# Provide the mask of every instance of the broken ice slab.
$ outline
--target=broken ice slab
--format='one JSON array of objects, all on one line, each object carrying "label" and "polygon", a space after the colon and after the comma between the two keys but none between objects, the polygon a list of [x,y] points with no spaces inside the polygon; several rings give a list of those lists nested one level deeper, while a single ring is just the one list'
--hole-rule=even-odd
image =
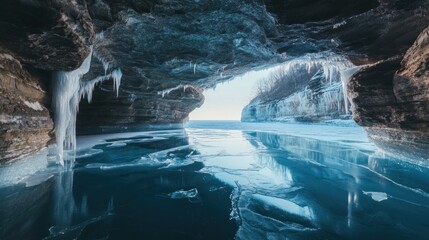
[{"label": "broken ice slab", "polygon": [[186,191],[182,189],[168,194],[168,196],[172,199],[187,199],[198,198],[198,190],[195,188],[191,189]]},{"label": "broken ice slab", "polygon": [[386,193],[382,192],[369,192],[363,191],[363,195],[364,194],[371,197],[374,201],[380,202],[388,199],[388,195]]}]

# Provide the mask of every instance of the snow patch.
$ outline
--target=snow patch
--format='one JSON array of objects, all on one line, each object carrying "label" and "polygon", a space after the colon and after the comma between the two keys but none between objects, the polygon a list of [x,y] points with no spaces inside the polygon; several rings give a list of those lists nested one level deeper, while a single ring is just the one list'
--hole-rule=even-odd
[{"label": "snow patch", "polygon": [[24,104],[30,108],[37,111],[43,111],[43,108],[40,103],[36,101],[37,102],[32,102],[24,101]]},{"label": "snow patch", "polygon": [[342,22],[334,24],[333,27],[333,29],[337,29],[347,24],[347,22],[346,21],[342,21]]},{"label": "snow patch", "polygon": [[363,195],[364,194],[371,197],[374,200],[378,202],[380,202],[388,199],[388,195],[386,193],[382,192],[369,192],[363,191]]},{"label": "snow patch", "polygon": [[177,86],[172,88],[167,89],[160,91],[157,92],[157,94],[162,96],[163,99],[166,96],[164,95],[168,95],[173,91],[178,90],[182,88],[183,88],[183,92],[185,92],[187,88],[193,88],[193,86],[191,85],[186,84],[186,85],[181,84]]}]

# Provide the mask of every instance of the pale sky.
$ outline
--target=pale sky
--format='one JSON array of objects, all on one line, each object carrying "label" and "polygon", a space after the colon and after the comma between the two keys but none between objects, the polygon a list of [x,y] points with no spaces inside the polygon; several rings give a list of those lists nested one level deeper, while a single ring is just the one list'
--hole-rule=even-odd
[{"label": "pale sky", "polygon": [[256,94],[256,90],[257,82],[267,77],[273,69],[271,68],[262,70],[249,72],[241,76],[235,78],[231,81],[223,83],[217,85],[215,89],[204,90],[205,101],[203,105],[190,113],[189,118],[191,120],[241,120],[241,111],[250,101]]}]

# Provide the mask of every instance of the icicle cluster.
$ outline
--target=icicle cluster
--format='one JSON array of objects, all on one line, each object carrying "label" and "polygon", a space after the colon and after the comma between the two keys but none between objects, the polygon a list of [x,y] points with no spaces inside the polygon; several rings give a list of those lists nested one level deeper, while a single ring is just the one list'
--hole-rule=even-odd
[{"label": "icicle cluster", "polygon": [[91,58],[92,54],[90,54],[78,69],[69,72],[61,71],[54,73],[53,88],[52,105],[55,115],[55,130],[57,145],[57,159],[61,165],[64,165],[64,148],[67,149],[74,150],[76,145],[76,134],[75,130],[76,122],[76,118],[80,97],[79,93],[80,87],[80,80],[83,75],[88,72],[90,68]]},{"label": "icicle cluster", "polygon": [[90,69],[92,54],[92,50],[89,55],[78,69],[69,72],[61,71],[54,73],[52,82],[53,88],[52,105],[55,115],[55,129],[57,149],[57,161],[64,166],[64,150],[76,150],[76,118],[77,116],[79,103],[82,97],[86,97],[90,103],[92,99],[92,93],[96,84],[109,79],[113,79],[113,87],[118,97],[120,82],[122,76],[122,72],[119,68],[112,71],[111,73],[107,74],[107,71],[110,66],[102,62],[105,69],[106,75],[98,77],[89,81],[81,81],[82,76],[87,73]]},{"label": "icicle cluster", "polygon": [[[350,115],[349,107],[350,105],[347,95],[347,85],[351,77],[361,67],[356,67],[346,58],[330,53],[308,55],[300,58],[296,58],[269,69],[267,73],[268,77],[259,88],[259,97],[256,102],[250,104],[244,109],[243,114],[244,119],[261,121],[290,119],[296,117],[326,116],[332,113]],[[285,89],[291,94],[283,93],[285,87],[290,86],[292,90]],[[302,73],[308,73],[307,76]]]},{"label": "icicle cluster", "polygon": [[[306,66],[305,67],[309,73],[313,70],[321,69],[323,70],[324,78],[328,84],[333,86],[338,84],[338,81],[340,81],[342,88],[343,100],[344,104],[345,114],[349,114],[349,103],[347,95],[347,85],[352,75],[357,72],[361,68],[356,66],[347,59],[341,56],[331,54],[325,55],[310,55],[300,58],[289,61],[279,66],[286,74],[292,75],[296,69],[302,69],[302,66]],[[328,98],[333,98],[338,99],[338,97],[332,95],[332,91],[327,91],[330,93],[325,95]],[[324,102],[330,102],[329,100]],[[322,100],[323,102],[323,95]]]}]

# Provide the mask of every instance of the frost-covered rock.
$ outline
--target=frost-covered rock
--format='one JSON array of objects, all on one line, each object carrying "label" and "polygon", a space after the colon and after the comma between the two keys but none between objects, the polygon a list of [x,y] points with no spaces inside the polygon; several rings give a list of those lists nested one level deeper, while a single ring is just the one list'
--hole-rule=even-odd
[{"label": "frost-covered rock", "polygon": [[347,90],[346,86],[352,74],[359,69],[346,59],[338,56],[321,57],[316,55],[297,59],[285,63],[264,82],[261,85],[271,85],[267,91],[260,90],[259,94],[242,110],[242,121],[314,121],[346,118],[350,113],[349,109],[350,103],[347,97]]}]

